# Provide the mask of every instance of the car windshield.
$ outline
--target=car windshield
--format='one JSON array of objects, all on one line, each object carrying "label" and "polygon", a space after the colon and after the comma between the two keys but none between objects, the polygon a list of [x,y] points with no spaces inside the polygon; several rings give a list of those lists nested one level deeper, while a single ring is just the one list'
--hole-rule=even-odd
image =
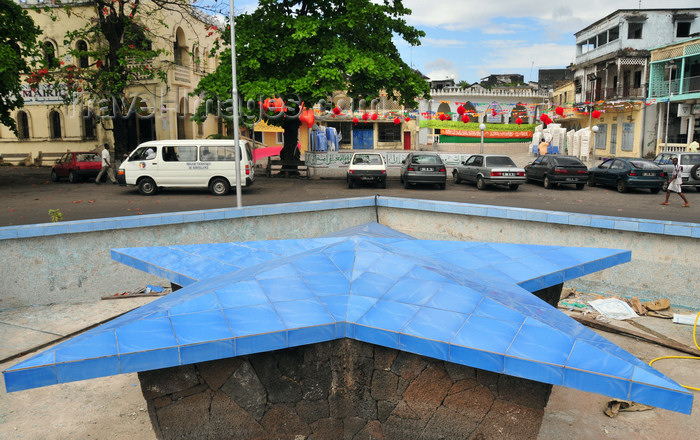
[{"label": "car windshield", "polygon": [[353,164],[362,164],[379,165],[383,164],[380,155],[373,154],[371,155],[355,155],[353,160]]},{"label": "car windshield", "polygon": [[689,154],[685,155],[681,155],[681,165],[694,165],[700,163],[700,154]]},{"label": "car windshield", "polygon": [[659,168],[658,165],[654,164],[653,162],[640,160],[634,160],[628,162],[634,167],[640,169],[651,169],[656,170]]},{"label": "car windshield", "polygon": [[94,153],[84,153],[82,154],[77,154],[76,157],[76,161],[81,162],[100,162],[101,160],[100,156]]},{"label": "car windshield", "polygon": [[511,158],[503,156],[504,157],[487,157],[485,162],[487,167],[502,166],[516,166],[514,162],[513,162]]},{"label": "car windshield", "polygon": [[579,159],[571,157],[558,157],[555,159],[557,165],[568,166],[580,166],[584,165],[582,163]]},{"label": "car windshield", "polygon": [[417,164],[442,164],[441,160],[439,156],[433,155],[417,155],[412,157],[412,163]]}]

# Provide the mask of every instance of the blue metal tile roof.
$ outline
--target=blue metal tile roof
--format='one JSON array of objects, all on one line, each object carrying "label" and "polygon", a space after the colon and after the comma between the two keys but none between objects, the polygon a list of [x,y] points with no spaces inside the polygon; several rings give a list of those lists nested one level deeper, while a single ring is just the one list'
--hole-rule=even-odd
[{"label": "blue metal tile roof", "polygon": [[156,369],[331,340],[346,337],[505,374],[591,391],[689,414],[694,396],[676,383],[528,292],[630,261],[630,251],[612,249],[420,240],[373,223],[318,238],[126,249],[112,250],[113,259],[138,269],[158,275],[186,287],[46,351],[5,371],[6,390],[10,391],[122,373]]}]

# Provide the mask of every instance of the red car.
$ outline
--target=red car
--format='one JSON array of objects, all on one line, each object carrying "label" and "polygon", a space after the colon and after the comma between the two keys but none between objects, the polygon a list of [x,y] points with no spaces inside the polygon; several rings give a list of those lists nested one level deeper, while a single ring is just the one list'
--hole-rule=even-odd
[{"label": "red car", "polygon": [[69,182],[76,183],[91,178],[96,178],[101,168],[101,158],[100,154],[93,152],[67,152],[59,159],[55,163],[52,168],[51,175],[51,180],[55,182],[64,177],[68,178]]}]

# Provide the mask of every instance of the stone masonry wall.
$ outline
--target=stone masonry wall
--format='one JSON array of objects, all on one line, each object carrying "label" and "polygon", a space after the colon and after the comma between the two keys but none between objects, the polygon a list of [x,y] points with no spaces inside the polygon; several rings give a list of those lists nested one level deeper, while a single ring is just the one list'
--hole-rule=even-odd
[{"label": "stone masonry wall", "polygon": [[139,373],[143,394],[147,401],[151,420],[159,439],[417,439],[535,439],[551,389],[550,385],[493,373],[347,339],[265,353]]}]

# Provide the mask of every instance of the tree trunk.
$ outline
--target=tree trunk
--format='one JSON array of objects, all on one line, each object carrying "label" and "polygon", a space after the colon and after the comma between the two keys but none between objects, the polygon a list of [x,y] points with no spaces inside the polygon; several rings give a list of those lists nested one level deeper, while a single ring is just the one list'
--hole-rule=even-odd
[{"label": "tree trunk", "polygon": [[281,174],[287,176],[294,176],[298,175],[297,167],[296,163],[300,162],[300,151],[297,147],[299,141],[298,134],[299,128],[301,125],[300,119],[296,118],[285,117],[283,122],[284,134],[284,141],[283,148],[280,153],[280,157],[283,163]]}]

